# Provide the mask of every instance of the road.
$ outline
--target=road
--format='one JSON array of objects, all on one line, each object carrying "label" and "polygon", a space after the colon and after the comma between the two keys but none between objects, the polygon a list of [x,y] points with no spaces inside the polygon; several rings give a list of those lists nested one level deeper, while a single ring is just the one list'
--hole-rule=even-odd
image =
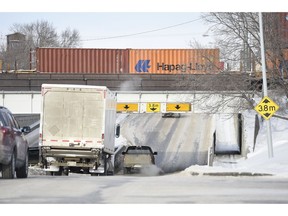
[{"label": "road", "polygon": [[228,204],[232,203],[237,204],[279,204],[288,203],[288,178],[269,176],[254,177],[248,176],[235,177],[231,176],[193,176],[181,173],[158,176],[128,175],[100,176],[95,176],[76,174],[72,174],[68,176],[57,176],[31,175],[26,179],[18,179],[8,180],[0,179],[0,203],[3,204],[109,204]]},{"label": "road", "polygon": [[133,114],[128,116],[121,121],[121,134],[127,141],[127,143],[134,145],[149,145],[154,151],[158,152],[156,159],[156,165],[166,173],[170,173],[180,171],[192,165],[208,165],[208,150],[213,142],[213,134],[215,130],[213,115],[197,114],[181,114],[181,118],[162,118],[161,112],[152,114],[147,113],[145,114]]}]

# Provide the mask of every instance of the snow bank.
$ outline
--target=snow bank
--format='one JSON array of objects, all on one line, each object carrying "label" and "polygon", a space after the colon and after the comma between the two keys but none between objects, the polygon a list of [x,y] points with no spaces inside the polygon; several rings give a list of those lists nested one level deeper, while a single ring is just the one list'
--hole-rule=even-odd
[{"label": "snow bank", "polygon": [[182,175],[195,175],[195,173],[201,174],[205,173],[226,172],[237,172],[241,173],[246,172],[254,173],[271,174],[277,176],[288,176],[288,130],[288,121],[274,117],[270,119],[271,123],[273,152],[273,157],[269,158],[268,152],[267,137],[267,126],[268,124],[266,120],[260,121],[260,128],[259,133],[257,137],[255,145],[255,150],[253,145],[254,133],[254,129],[255,111],[244,112],[245,130],[245,137],[247,145],[247,152],[248,150],[247,158],[240,157],[233,159],[229,159],[230,163],[227,163],[227,160],[221,161],[222,160],[214,161],[213,167],[205,166],[191,166],[187,168],[180,173]]}]

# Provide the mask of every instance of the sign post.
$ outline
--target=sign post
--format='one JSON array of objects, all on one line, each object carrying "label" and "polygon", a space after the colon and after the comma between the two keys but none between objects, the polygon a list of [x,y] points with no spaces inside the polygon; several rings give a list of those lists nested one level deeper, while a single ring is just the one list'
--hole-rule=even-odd
[{"label": "sign post", "polygon": [[[264,96],[263,100],[267,95],[268,97],[267,84],[266,70],[265,55],[265,51],[264,40],[263,31],[262,14],[263,13],[259,12],[259,22],[260,36],[261,54],[262,69],[263,91]],[[273,157],[273,149],[272,142],[271,127],[271,123],[269,119],[268,117],[267,122],[267,138],[268,150],[268,154],[269,158]],[[263,110],[265,105],[261,105],[259,106],[261,107],[263,106]],[[259,109],[261,109],[261,108],[257,108]],[[268,115],[270,113],[266,114]],[[265,115],[263,116],[262,114],[263,118]],[[269,117],[271,115],[267,116]]]}]

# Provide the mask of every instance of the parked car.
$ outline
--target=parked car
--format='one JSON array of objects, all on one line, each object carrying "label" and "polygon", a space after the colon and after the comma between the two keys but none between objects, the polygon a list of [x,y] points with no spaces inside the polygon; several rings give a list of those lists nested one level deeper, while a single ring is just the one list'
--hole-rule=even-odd
[{"label": "parked car", "polygon": [[157,155],[157,152],[153,152],[153,150],[148,146],[128,146],[126,150],[127,151],[122,152],[122,155],[124,155],[123,162],[123,168],[124,174],[141,171],[141,169],[155,165],[155,157],[153,156]]},{"label": "parked car", "polygon": [[6,107],[0,106],[0,170],[2,173],[2,178],[7,179],[12,179],[16,177],[19,178],[28,178],[28,143],[24,135],[25,133],[29,133],[31,129],[27,126],[21,128],[16,120],[13,115]]}]

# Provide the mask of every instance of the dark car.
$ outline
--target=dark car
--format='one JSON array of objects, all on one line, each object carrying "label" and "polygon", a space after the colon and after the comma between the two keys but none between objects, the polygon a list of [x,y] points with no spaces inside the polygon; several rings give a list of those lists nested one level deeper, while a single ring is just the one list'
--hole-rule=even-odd
[{"label": "dark car", "polygon": [[25,138],[24,133],[29,133],[31,128],[27,126],[20,128],[18,123],[11,112],[6,108],[0,105],[0,171],[2,171],[2,178],[7,179],[12,179],[16,177],[19,178],[28,178],[28,144]]},{"label": "dark car", "polygon": [[128,146],[125,152],[121,152],[124,156],[123,163],[124,174],[133,172],[137,172],[141,171],[141,169],[149,167],[155,165],[155,159],[154,155],[157,155],[157,152],[153,152],[153,150],[148,146]]}]

